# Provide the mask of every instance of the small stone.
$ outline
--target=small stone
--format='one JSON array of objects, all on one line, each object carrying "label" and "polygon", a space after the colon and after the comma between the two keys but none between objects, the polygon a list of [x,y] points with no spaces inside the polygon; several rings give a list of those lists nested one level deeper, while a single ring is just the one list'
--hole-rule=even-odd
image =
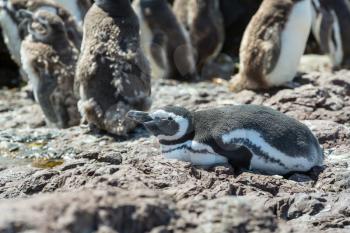
[{"label": "small stone", "polygon": [[100,162],[104,162],[116,165],[118,165],[122,163],[122,158],[120,154],[110,153],[112,154],[103,154],[99,156],[97,160]]},{"label": "small stone", "polygon": [[112,175],[113,174],[119,170],[119,167],[115,165],[109,165],[111,166],[102,167],[96,170],[95,175],[96,176],[108,175]]},{"label": "small stone", "polygon": [[83,161],[74,161],[74,162],[62,165],[60,169],[62,171],[64,171],[76,168],[77,167],[85,165],[85,162]]},{"label": "small stone", "polygon": [[86,152],[83,152],[78,155],[77,154],[77,158],[82,158],[86,159],[93,160],[98,158],[99,154],[98,152],[90,151]]},{"label": "small stone", "polygon": [[306,175],[300,174],[293,174],[293,175],[289,177],[289,181],[290,180],[303,183],[304,182],[308,182],[313,181],[312,178]]}]

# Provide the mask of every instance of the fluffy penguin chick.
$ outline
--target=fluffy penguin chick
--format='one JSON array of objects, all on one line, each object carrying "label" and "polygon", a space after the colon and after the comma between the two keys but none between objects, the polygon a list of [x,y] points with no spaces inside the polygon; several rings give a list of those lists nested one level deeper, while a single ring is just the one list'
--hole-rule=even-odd
[{"label": "fluffy penguin chick", "polygon": [[21,66],[20,60],[21,62],[20,52],[21,44],[24,39],[28,34],[26,19],[24,19],[18,13],[21,9],[26,10],[33,12],[40,10],[45,10],[56,14],[63,20],[69,39],[74,43],[77,48],[80,48],[82,37],[82,33],[74,18],[70,14],[70,13],[61,6],[56,3],[52,0],[0,0],[1,5],[3,5],[3,10],[0,10],[0,25],[3,30],[3,35],[7,46],[9,50],[14,61],[20,66]]},{"label": "fluffy penguin chick", "polygon": [[149,65],[140,48],[139,39],[139,26],[138,19],[131,6],[129,0],[97,0],[87,13],[84,23],[84,31],[82,48],[77,68],[77,77],[76,90],[79,90],[81,100],[79,104],[80,111],[86,121],[91,124],[96,126],[101,129],[117,135],[124,135],[135,127],[135,122],[125,118],[125,114],[131,109],[146,110],[150,107],[151,102],[150,97],[151,92],[150,79],[150,72]]},{"label": "fluffy penguin chick", "polygon": [[197,165],[207,166],[228,163],[235,167],[261,171],[268,174],[284,174],[297,171],[302,172],[310,170],[314,166],[323,165],[323,154],[317,139],[306,126],[291,118],[270,108],[253,105],[242,105],[192,112],[180,107],[169,106],[151,113],[132,111],[127,114],[130,118],[142,123],[153,134],[157,137],[161,145],[162,154],[167,158],[187,161]]},{"label": "fluffy penguin chick", "polygon": [[80,120],[80,115],[77,108],[77,101],[74,95],[73,87],[74,83],[75,65],[78,58],[78,51],[75,47],[69,40],[66,33],[63,21],[55,14],[42,10],[40,10],[33,14],[29,12],[22,10],[22,14],[26,14],[29,18],[28,25],[29,34],[23,42],[21,48],[21,55],[23,68],[26,73],[33,88],[35,99],[39,103],[44,114],[48,125],[63,128],[79,124]]},{"label": "fluffy penguin chick", "polygon": [[350,41],[350,4],[348,0],[312,0],[313,11],[313,15],[312,32],[321,48],[324,53],[328,54],[331,60],[332,64],[335,68],[343,67],[348,68],[350,67],[350,47],[349,43],[343,43],[346,41]]},{"label": "fluffy penguin chick", "polygon": [[239,91],[243,89],[265,89],[274,86],[278,86],[290,81],[295,77],[300,59],[304,51],[311,27],[312,17],[311,0],[264,0],[259,9],[250,22],[245,32],[241,43],[240,52],[240,71],[238,75],[234,77],[230,87],[232,91]]},{"label": "fluffy penguin chick", "polygon": [[141,45],[145,53],[149,59],[152,67],[152,77],[158,77],[185,80],[192,80],[196,78],[196,70],[192,47],[188,34],[184,28],[183,25],[178,22],[169,4],[166,0],[134,0],[133,6],[139,18],[141,31]]}]

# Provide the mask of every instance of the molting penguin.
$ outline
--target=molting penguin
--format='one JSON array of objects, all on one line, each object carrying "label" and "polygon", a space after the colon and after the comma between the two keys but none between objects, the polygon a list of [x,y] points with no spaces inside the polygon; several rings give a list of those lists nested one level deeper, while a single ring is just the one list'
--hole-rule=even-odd
[{"label": "molting penguin", "polygon": [[158,138],[161,145],[162,154],[167,158],[187,161],[196,165],[207,166],[228,163],[235,167],[261,171],[268,174],[285,174],[298,171],[302,172],[307,171],[316,166],[323,165],[323,154],[317,139],[306,126],[291,118],[270,108],[252,105],[242,105],[192,112],[180,107],[169,106],[151,113],[132,111],[127,114],[130,118],[142,123],[153,134]]},{"label": "molting penguin", "polygon": [[187,29],[190,33],[190,38],[196,54],[197,70],[201,71],[204,66],[214,60],[221,51],[225,39],[224,30],[224,25],[220,7],[219,0],[175,0],[173,8],[175,14],[179,21],[184,24]]},{"label": "molting penguin", "polygon": [[166,0],[134,0],[133,6],[139,18],[141,31],[141,45],[151,64],[152,70],[152,76],[165,78],[167,79],[192,80],[196,78],[196,70],[192,47],[188,34],[184,28],[183,25],[178,22],[169,4]]},{"label": "molting penguin", "polygon": [[311,27],[312,17],[311,0],[264,0],[259,9],[250,22],[245,32],[241,43],[240,52],[240,71],[238,76],[234,77],[230,87],[232,91],[239,91],[243,89],[263,89],[281,85],[292,80],[296,74],[300,59],[304,51]]},{"label": "molting penguin", "polygon": [[92,4],[91,0],[54,0],[66,8],[75,18],[79,23],[82,23],[86,13],[91,6]]},{"label": "molting penguin", "polygon": [[61,128],[65,128],[79,124],[80,120],[80,116],[77,106],[77,99],[75,98],[73,89],[74,85],[75,66],[78,58],[78,51],[68,38],[63,22],[60,17],[55,14],[42,10],[37,11],[33,14],[28,11],[22,10],[19,12],[29,18],[28,25],[29,34],[23,42],[21,48],[21,55],[23,68],[26,73],[33,88],[35,99],[39,103],[47,121],[47,125]]},{"label": "molting penguin", "polygon": [[324,0],[312,0],[313,8],[313,15],[314,17],[312,27],[312,31],[315,38],[324,53],[328,54],[331,60],[332,64],[335,68],[341,67],[345,67],[350,68],[350,46],[348,42],[350,39],[350,4],[348,0],[334,0],[330,1]]},{"label": "molting penguin", "polygon": [[45,10],[51,12],[60,16],[63,21],[67,31],[69,39],[74,43],[77,48],[80,48],[82,37],[82,33],[74,18],[69,14],[69,12],[59,5],[54,2],[50,0],[0,0],[1,5],[3,6],[0,12],[0,25],[3,31],[4,40],[7,46],[14,61],[20,66],[21,66],[20,50],[21,44],[24,39],[28,34],[25,19],[22,19],[17,12],[22,9],[27,10],[34,12],[40,10]]},{"label": "molting penguin", "polygon": [[77,67],[76,82],[76,90],[78,90],[80,95],[79,108],[82,115],[87,122],[101,129],[117,135],[125,135],[136,126],[135,122],[125,118],[126,113],[131,109],[146,110],[150,107],[151,102],[150,97],[151,92],[150,79],[150,72],[149,65],[140,48],[139,27],[138,19],[132,8],[129,0],[97,0],[90,9],[86,15],[84,22],[84,33],[81,53]]},{"label": "molting penguin", "polygon": [[157,137],[161,145],[162,154],[167,158],[188,161],[195,165],[208,166],[229,163],[235,167],[261,171],[270,174],[285,174],[296,171],[302,172],[310,170],[312,167],[322,165],[323,161],[323,154],[317,139],[305,125],[279,112],[267,107],[252,105],[240,105],[192,112],[180,107],[169,106],[151,113],[132,111],[128,112],[129,117],[143,124],[153,134]]}]

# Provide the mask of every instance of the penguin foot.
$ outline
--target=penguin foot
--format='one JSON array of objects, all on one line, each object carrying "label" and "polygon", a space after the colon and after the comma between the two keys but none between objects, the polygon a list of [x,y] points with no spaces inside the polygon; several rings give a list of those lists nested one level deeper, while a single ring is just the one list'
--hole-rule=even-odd
[{"label": "penguin foot", "polygon": [[237,75],[235,76],[229,81],[228,85],[229,89],[231,92],[235,92],[236,93],[241,91],[245,89],[245,85],[242,82],[240,76]]}]

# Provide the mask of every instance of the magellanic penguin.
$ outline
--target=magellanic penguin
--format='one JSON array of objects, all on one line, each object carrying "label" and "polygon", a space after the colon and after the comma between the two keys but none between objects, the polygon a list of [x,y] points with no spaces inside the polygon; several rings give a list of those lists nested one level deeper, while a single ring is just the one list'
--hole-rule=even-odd
[{"label": "magellanic penguin", "polygon": [[312,31],[315,38],[324,53],[329,55],[331,61],[334,68],[342,68],[340,67],[350,68],[350,46],[348,42],[350,39],[350,4],[348,0],[312,0],[313,8],[313,17]]},{"label": "magellanic penguin", "polygon": [[224,30],[224,24],[220,8],[219,0],[189,0],[186,2],[182,0],[175,0],[173,9],[180,22],[182,22],[189,29],[191,41],[195,51],[196,59],[196,64],[198,72],[201,72],[202,68],[208,63],[212,62],[220,53],[225,39]]},{"label": "magellanic penguin", "polygon": [[167,158],[188,161],[195,165],[208,166],[229,163],[234,167],[260,171],[269,174],[286,174],[292,172],[305,172],[316,166],[323,165],[323,153],[317,139],[307,127],[298,121],[270,108],[253,105],[241,105],[191,112],[181,107],[168,106],[150,113],[135,111],[127,113],[130,118],[142,123],[160,141],[162,154]]},{"label": "magellanic penguin", "polygon": [[151,103],[150,96],[151,92],[149,64],[140,48],[139,23],[136,15],[132,8],[129,0],[96,0],[86,15],[84,22],[84,31],[82,48],[77,68],[76,81],[76,89],[80,93],[79,109],[85,120],[91,125],[99,128],[113,134],[124,136],[136,126],[135,122],[125,118],[126,113],[131,109],[146,110],[150,107]]},{"label": "magellanic penguin", "polygon": [[0,0],[2,7],[0,11],[0,26],[3,31],[4,40],[8,48],[13,60],[20,66],[21,66],[20,50],[21,44],[24,39],[28,34],[25,19],[21,19],[17,13],[20,9],[27,10],[34,12],[38,10],[45,10],[56,14],[60,16],[64,22],[68,35],[69,39],[75,44],[77,48],[80,48],[82,37],[82,32],[75,20],[70,14],[69,12],[62,7],[51,0]]},{"label": "magellanic penguin", "polygon": [[169,4],[166,0],[134,0],[133,6],[139,18],[141,33],[141,45],[150,62],[153,77],[159,77],[169,79],[187,80],[188,81],[195,80],[197,76],[195,62],[189,35],[182,25],[177,20]]},{"label": "magellanic penguin", "polygon": [[78,22],[81,25],[85,16],[85,15],[92,4],[91,0],[54,0],[66,8],[75,18]]},{"label": "magellanic penguin", "polygon": [[36,11],[34,14],[28,11],[22,10],[19,12],[29,18],[28,23],[28,27],[29,35],[26,37],[21,46],[21,55],[23,67],[33,88],[34,95],[36,100],[40,105],[46,119],[47,125],[51,127],[65,128],[76,125],[80,123],[80,116],[77,106],[77,100],[74,94],[74,83],[75,67],[79,53],[73,44],[69,39],[63,22],[59,16],[50,12],[42,10]]},{"label": "magellanic penguin", "polygon": [[239,91],[243,89],[265,89],[274,86],[279,86],[287,82],[292,81],[296,74],[300,59],[304,52],[309,34],[311,29],[312,17],[312,11],[311,0],[264,0],[256,14],[253,17],[245,31],[241,44],[240,51],[240,70],[238,75],[233,78],[230,87],[231,91]]}]

